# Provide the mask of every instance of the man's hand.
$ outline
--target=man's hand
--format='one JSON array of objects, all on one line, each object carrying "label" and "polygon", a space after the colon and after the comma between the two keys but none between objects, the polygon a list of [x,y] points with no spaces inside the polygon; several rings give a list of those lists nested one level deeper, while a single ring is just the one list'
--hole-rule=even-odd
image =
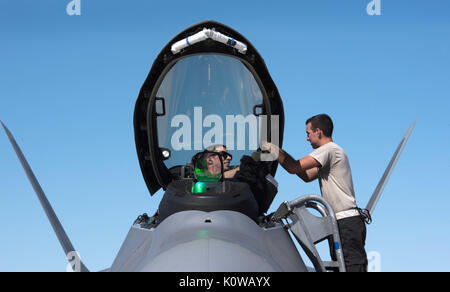
[{"label": "man's hand", "polygon": [[296,160],[292,158],[289,154],[277,146],[264,140],[261,144],[261,149],[270,152],[271,155],[275,157],[285,170],[291,174],[295,174],[299,177],[306,182],[310,182],[318,177],[318,170],[317,168],[321,166],[315,159],[310,156],[306,156],[300,160]]},{"label": "man's hand", "polygon": [[261,146],[260,144],[261,150],[269,152],[270,154],[274,159],[274,160],[278,160],[279,158],[279,154],[281,149],[277,146],[276,145],[266,141],[262,141]]},{"label": "man's hand", "polygon": [[270,152],[272,144],[266,141],[262,141],[260,146],[261,150],[265,151]]},{"label": "man's hand", "polygon": [[289,173],[293,174],[297,173],[297,168],[301,165],[298,165],[298,161],[295,161],[290,155],[274,144],[264,141],[261,144],[261,149],[270,152],[270,155],[274,157]]}]

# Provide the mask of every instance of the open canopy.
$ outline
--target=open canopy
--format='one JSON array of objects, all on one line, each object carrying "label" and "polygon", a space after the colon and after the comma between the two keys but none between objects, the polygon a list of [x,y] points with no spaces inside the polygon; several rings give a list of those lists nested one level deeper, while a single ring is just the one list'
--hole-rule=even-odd
[{"label": "open canopy", "polygon": [[[134,118],[135,136],[138,157],[144,178],[151,194],[157,192],[161,187],[165,189],[170,182],[184,176],[185,168],[191,161],[194,155],[213,145],[225,145],[227,150],[232,156],[231,165],[239,165],[240,158],[257,150],[261,140],[271,140],[281,146],[284,126],[284,116],[282,102],[277,89],[269,74],[263,60],[254,47],[241,35],[232,29],[213,21],[206,21],[190,27],[179,34],[165,46],[155,61],[137,99]],[[275,175],[277,164],[273,163],[271,173]]]}]

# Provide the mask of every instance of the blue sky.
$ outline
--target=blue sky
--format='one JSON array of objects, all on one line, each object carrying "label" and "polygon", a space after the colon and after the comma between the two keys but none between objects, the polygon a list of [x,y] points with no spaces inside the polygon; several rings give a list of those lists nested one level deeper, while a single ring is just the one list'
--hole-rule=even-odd
[{"label": "blue sky", "polygon": [[[284,148],[298,159],[312,152],[304,132],[304,120],[315,114],[325,112],[333,118],[335,125],[334,140],[345,149],[350,159],[357,198],[360,205],[365,206],[402,136],[412,122],[417,119],[416,127],[374,213],[374,223],[368,227],[367,250],[380,252],[383,271],[450,271],[450,240],[448,207],[450,203],[450,137],[450,2],[445,0],[422,1],[382,0],[381,16],[368,16],[365,9],[370,0],[240,1],[217,2],[205,1],[118,1],[82,0],[82,16],[68,16],[65,9],[70,0],[49,1],[0,0],[0,118],[14,134],[73,243],[90,270],[100,270],[110,266],[135,218],[141,213],[154,213],[162,196],[161,192],[150,198],[140,171],[135,148],[132,122],[135,100],[157,54],[172,37],[188,26],[207,19],[219,21],[241,32],[259,50],[283,98],[286,120]],[[5,135],[0,134],[0,271],[66,271],[66,262],[62,250]],[[273,210],[282,202],[309,193],[319,193],[318,182],[306,184],[280,169],[276,177],[280,184],[279,194],[272,206]]]}]

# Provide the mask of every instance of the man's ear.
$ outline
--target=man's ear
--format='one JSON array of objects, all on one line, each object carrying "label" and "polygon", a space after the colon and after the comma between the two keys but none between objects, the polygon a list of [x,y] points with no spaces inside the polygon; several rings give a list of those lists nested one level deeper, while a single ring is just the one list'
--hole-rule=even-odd
[{"label": "man's ear", "polygon": [[322,139],[323,135],[323,133],[321,129],[319,128],[316,129],[316,130],[318,133],[318,138],[321,139]]}]

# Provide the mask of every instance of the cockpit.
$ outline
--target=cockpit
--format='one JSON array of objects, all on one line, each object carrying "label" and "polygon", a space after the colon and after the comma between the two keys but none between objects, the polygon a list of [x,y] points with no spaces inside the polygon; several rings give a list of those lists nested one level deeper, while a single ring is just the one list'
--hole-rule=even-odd
[{"label": "cockpit", "polygon": [[180,33],[165,46],[155,61],[136,102],[134,121],[136,146],[141,169],[151,196],[162,187],[166,191],[159,207],[160,216],[164,218],[182,210],[235,210],[254,218],[267,211],[269,202],[261,202],[260,193],[267,191],[265,184],[275,176],[277,164],[273,159],[260,159],[265,155],[260,149],[261,141],[271,141],[281,146],[284,123],[283,106],[277,89],[268,72],[264,62],[254,47],[239,33],[217,22],[207,21],[191,27]]},{"label": "cockpit", "polygon": [[253,75],[241,61],[232,57],[215,54],[199,54],[178,60],[169,70],[161,81],[156,96],[157,116],[156,120],[159,146],[169,150],[170,154],[164,162],[169,169],[186,163],[186,159],[214,144],[223,144],[234,157],[239,157],[257,150],[258,142],[256,135],[251,135],[257,132],[257,119],[253,111],[254,107],[263,108],[263,97],[259,86]]}]

